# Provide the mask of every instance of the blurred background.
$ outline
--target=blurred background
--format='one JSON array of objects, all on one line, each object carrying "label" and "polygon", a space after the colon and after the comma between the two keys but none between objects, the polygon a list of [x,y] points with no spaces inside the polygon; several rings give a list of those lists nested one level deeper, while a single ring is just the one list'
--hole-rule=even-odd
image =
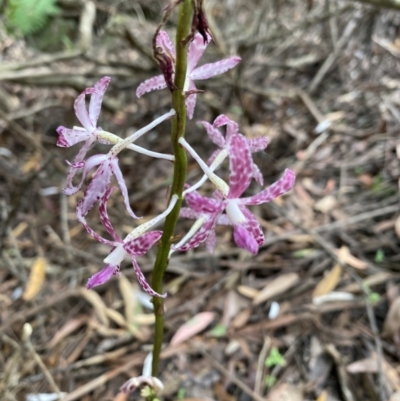
[{"label": "blurred background", "polygon": [[[334,0],[282,1],[204,0],[213,39],[199,65],[238,54],[243,61],[228,73],[196,84],[206,93],[198,95],[194,119],[188,123],[187,139],[205,159],[216,149],[197,120],[212,122],[221,113],[238,122],[245,137],[268,136],[269,147],[254,156],[268,186],[289,167],[297,172],[297,181],[293,191],[273,202],[252,208],[264,230],[267,241],[255,257],[233,245],[231,227],[217,227],[218,239],[215,254],[208,254],[203,246],[187,254],[173,254],[166,276],[166,332],[160,380],[166,385],[161,397],[166,400],[276,401],[318,400],[400,400],[399,196],[400,42],[400,6],[396,0],[355,2]],[[56,147],[58,125],[79,125],[72,106],[79,93],[107,74],[113,78],[104,98],[99,126],[124,138],[129,129],[138,129],[170,109],[170,93],[166,89],[135,98],[136,87],[144,80],[159,73],[152,55],[151,40],[167,2],[131,0],[2,0],[0,6],[0,400],[69,400],[137,400],[139,393],[128,397],[117,392],[128,378],[140,375],[146,355],[151,349],[153,326],[152,305],[139,289],[130,264],[125,262],[122,277],[88,292],[84,287],[88,277],[98,271],[110,249],[95,242],[75,219],[75,207],[83,192],[67,197],[62,192],[68,168],[65,160],[72,160],[78,149]],[[119,157],[134,211],[148,219],[165,210],[172,169],[171,164],[126,151]],[[118,190],[109,201],[109,216],[121,237],[131,231],[137,223],[128,218]],[[154,151],[170,153],[169,123],[164,123],[136,143]],[[156,246],[139,263],[150,278]],[[202,176],[195,162],[189,160],[188,183]],[[104,234],[95,211],[86,217],[91,227]],[[176,234],[184,233],[193,221],[181,219]],[[173,38],[176,18],[174,13],[165,28]],[[108,146],[97,144],[90,153],[106,152]],[[214,189],[208,182],[202,189],[209,194]],[[261,190],[253,183],[247,194]],[[377,8],[374,3],[393,8]],[[226,168],[219,173],[226,178]]]}]

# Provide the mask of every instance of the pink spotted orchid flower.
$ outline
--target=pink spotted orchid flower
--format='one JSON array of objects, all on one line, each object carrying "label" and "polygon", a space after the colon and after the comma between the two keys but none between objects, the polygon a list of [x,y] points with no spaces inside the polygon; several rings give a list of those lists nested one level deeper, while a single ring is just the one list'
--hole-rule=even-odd
[{"label": "pink spotted orchid flower", "polygon": [[[97,126],[97,122],[100,113],[103,97],[110,82],[111,78],[106,76],[102,78],[92,88],[87,88],[79,95],[74,104],[75,113],[82,126],[82,127],[75,126],[71,129],[61,126],[57,128],[58,137],[57,146],[64,147],[69,147],[81,142],[86,141],[76,156],[72,164],[77,165],[83,161],[88,151],[96,140],[101,140],[97,134],[103,130]],[[79,190],[71,184],[77,169],[72,167],[67,178],[67,184],[63,191],[69,196]],[[91,96],[88,109],[86,109],[85,100],[85,96],[90,94]]]},{"label": "pink spotted orchid flower", "polygon": [[90,277],[87,283],[87,288],[90,289],[96,286],[101,285],[108,281],[112,276],[120,274],[120,265],[126,256],[130,256],[132,261],[134,271],[139,283],[145,292],[152,296],[162,297],[166,297],[166,294],[161,295],[154,291],[148,283],[139,266],[136,258],[145,254],[161,237],[163,231],[148,231],[150,229],[168,215],[175,205],[178,198],[178,195],[173,195],[167,209],[161,214],[149,221],[138,226],[122,240],[115,231],[109,219],[106,204],[111,194],[115,188],[108,188],[101,199],[99,208],[100,218],[103,226],[114,240],[109,240],[96,233],[87,223],[84,216],[83,201],[78,202],[76,214],[78,221],[82,223],[88,233],[100,243],[111,246],[113,249],[105,259],[106,266],[97,273]]},{"label": "pink spotted orchid flower", "polygon": [[118,159],[117,155],[141,136],[152,129],[159,124],[175,115],[175,110],[172,109],[171,111],[154,120],[153,122],[132,134],[132,135],[118,142],[111,149],[107,154],[103,154],[95,155],[89,158],[84,162],[77,163],[73,165],[74,169],[83,168],[81,183],[76,187],[80,189],[87,175],[95,166],[99,166],[92,180],[86,188],[80,208],[82,215],[85,216],[92,208],[104,195],[109,187],[112,175],[114,175],[122,192],[125,206],[129,214],[134,218],[138,218],[134,213],[130,207],[127,187],[118,163]]},{"label": "pink spotted orchid flower", "polygon": [[250,148],[245,138],[239,134],[232,134],[230,141],[231,150],[230,157],[230,169],[229,186],[224,181],[214,174],[185,140],[181,138],[179,142],[195,159],[208,177],[216,186],[218,190],[212,198],[203,197],[196,191],[188,192],[185,199],[189,207],[181,209],[182,216],[197,219],[190,230],[181,241],[172,248],[174,250],[185,251],[196,247],[206,241],[207,249],[212,251],[215,245],[215,228],[216,224],[232,225],[234,242],[241,248],[255,254],[264,242],[264,234],[255,216],[248,210],[246,206],[266,203],[287,192],[293,187],[295,180],[295,175],[292,170],[286,169],[282,178],[257,194],[249,197],[240,197],[248,187],[253,177],[253,166]]},{"label": "pink spotted orchid flower", "polygon": [[[216,144],[220,149],[215,150],[207,162],[211,170],[213,171],[222,164],[226,157],[232,153],[231,144],[231,139],[233,135],[243,135],[239,133],[238,124],[224,115],[220,115],[215,119],[213,125],[205,121],[199,121],[199,123],[203,125],[208,135],[214,144]],[[251,153],[262,151],[268,146],[268,140],[264,135],[250,140],[246,138],[247,145]],[[263,185],[263,177],[261,172],[257,165],[252,161],[252,174],[258,184]],[[202,185],[208,179],[207,175],[204,175],[198,182],[186,190],[184,194],[194,191]],[[225,138],[218,129],[218,128],[225,125],[227,126]]]},{"label": "pink spotted orchid flower", "polygon": [[[96,141],[106,144],[116,144],[122,141],[118,136],[105,131],[97,125],[103,99],[106,90],[110,82],[111,78],[106,76],[100,79],[93,87],[87,88],[76,98],[74,105],[75,113],[82,126],[82,127],[75,126],[71,129],[60,125],[57,129],[58,136],[57,146],[62,147],[70,147],[80,142],[85,142],[74,159],[72,163],[68,163],[70,167],[70,171],[67,177],[67,182],[63,192],[68,195],[72,195],[79,190],[81,185],[73,186],[73,179],[79,169],[85,166],[85,158],[87,153]],[[172,161],[175,159],[172,155],[166,155],[155,152],[149,151],[139,146],[130,143],[126,148],[157,158],[161,158]],[[85,99],[86,95],[90,95],[90,99],[88,108],[86,108]]]},{"label": "pink spotted orchid flower", "polygon": [[[194,112],[197,97],[196,93],[197,89],[194,82],[196,80],[202,80],[210,78],[223,73],[233,68],[241,61],[241,57],[232,57],[216,62],[203,65],[197,68],[196,67],[207,46],[211,40],[211,36],[207,36],[206,42],[201,34],[197,33],[189,46],[188,55],[188,61],[186,78],[183,90],[187,95],[186,101],[187,113],[188,118],[192,119]],[[165,31],[160,31],[156,39],[156,45],[163,55],[168,57],[172,62],[172,69],[171,74],[174,75],[175,62],[176,58],[176,50],[169,37]],[[169,74],[167,70],[165,74],[156,76],[149,79],[140,84],[136,92],[138,98],[147,93],[154,90],[165,89],[168,85],[164,75]],[[174,76],[167,80],[172,81]]]}]

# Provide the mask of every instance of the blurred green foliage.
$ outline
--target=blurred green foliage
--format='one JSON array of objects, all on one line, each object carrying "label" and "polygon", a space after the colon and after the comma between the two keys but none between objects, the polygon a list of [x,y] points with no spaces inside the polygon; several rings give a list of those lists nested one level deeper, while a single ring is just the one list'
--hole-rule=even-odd
[{"label": "blurred green foliage", "polygon": [[4,8],[4,14],[6,18],[6,24],[7,28],[17,34],[29,35],[39,31],[45,27],[50,17],[58,14],[59,10],[56,5],[56,0],[8,0]]}]

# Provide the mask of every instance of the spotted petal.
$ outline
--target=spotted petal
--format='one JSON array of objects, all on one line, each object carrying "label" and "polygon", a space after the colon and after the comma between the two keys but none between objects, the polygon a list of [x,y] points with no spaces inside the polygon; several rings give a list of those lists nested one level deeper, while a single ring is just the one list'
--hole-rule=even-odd
[{"label": "spotted petal", "polygon": [[241,57],[230,57],[232,58],[225,59],[217,62],[206,64],[197,68],[189,74],[192,80],[202,80],[207,79],[226,72],[234,67],[241,61]]},{"label": "spotted petal", "polygon": [[175,48],[166,31],[160,31],[157,36],[156,41],[156,45],[162,49],[163,53],[169,55],[174,61],[176,58],[176,52]]},{"label": "spotted petal", "polygon": [[225,145],[225,139],[219,130],[209,123],[205,121],[199,121],[198,123],[202,124],[206,130],[207,133],[213,143],[220,147],[224,147]]},{"label": "spotted petal", "polygon": [[259,246],[263,245],[265,240],[263,231],[255,216],[244,206],[243,205],[239,205],[239,207],[246,219],[245,222],[241,223],[246,229],[253,237]]},{"label": "spotted petal", "polygon": [[291,169],[286,169],[283,176],[277,181],[259,193],[250,197],[242,198],[238,201],[243,205],[257,205],[268,202],[289,191],[293,186],[295,182],[295,174]]},{"label": "spotted petal", "polygon": [[97,241],[103,244],[112,246],[113,247],[117,244],[113,241],[108,240],[104,238],[94,231],[87,223],[84,216],[82,208],[83,203],[82,199],[81,201],[79,201],[77,205],[76,212],[77,220],[83,225],[85,229],[88,233],[90,235]]},{"label": "spotted petal", "polygon": [[154,291],[148,283],[135,258],[133,256],[132,260],[134,271],[136,275],[138,281],[143,290],[150,295],[154,297],[157,297],[166,298],[167,294],[162,294],[162,295]]},{"label": "spotted petal", "polygon": [[239,134],[233,135],[230,141],[230,177],[229,182],[230,190],[228,196],[229,199],[239,198],[248,187],[251,181],[253,175],[252,166],[253,164],[247,140],[242,135]]},{"label": "spotted petal", "polygon": [[268,138],[264,136],[260,136],[252,139],[249,139],[248,142],[250,149],[251,153],[253,153],[261,151],[265,149],[268,145]]},{"label": "spotted petal", "polygon": [[126,252],[133,257],[142,256],[147,253],[150,248],[160,239],[162,235],[162,231],[151,231],[144,234],[135,239],[123,244]]},{"label": "spotted petal", "polygon": [[[79,191],[87,175],[91,169],[97,165],[101,164],[108,157],[105,155],[96,155],[91,157],[85,162],[82,161],[94,141],[91,137],[84,145],[80,150],[78,154],[75,158],[74,163],[70,164],[71,169],[67,177],[67,183],[65,188],[63,188],[63,192],[67,195],[71,195]],[[72,181],[78,169],[82,168],[83,166],[84,168],[82,175],[81,182],[77,186],[73,186]]]},{"label": "spotted petal", "polygon": [[222,204],[222,200],[218,199],[212,199],[202,196],[198,191],[193,191],[188,193],[185,198],[186,202],[190,208],[199,213],[211,213],[218,209],[221,204]]},{"label": "spotted petal", "polygon": [[191,77],[191,74],[195,68],[211,40],[211,36],[208,35],[208,39],[209,40],[205,41],[201,34],[197,33],[192,41],[189,46],[188,57],[188,61],[187,72]]},{"label": "spotted petal", "polygon": [[220,207],[208,216],[207,219],[196,234],[186,243],[176,250],[182,251],[186,251],[197,247],[205,241],[206,241],[209,235],[211,234],[215,227],[217,220],[219,216],[222,212],[224,208],[224,204],[221,203]]},{"label": "spotted petal", "polygon": [[74,145],[80,142],[85,141],[90,138],[90,133],[84,129],[79,127],[75,127],[72,129],[67,128],[63,126],[59,126],[56,130],[59,136],[57,142],[57,146],[62,147],[69,147]]},{"label": "spotted petal", "polygon": [[82,125],[89,133],[92,133],[96,128],[95,124],[94,124],[89,116],[88,110],[87,110],[85,102],[85,96],[88,94],[93,94],[97,91],[93,88],[88,88],[78,96],[74,103],[75,114]]},{"label": "spotted petal", "polygon": [[214,121],[213,126],[216,128],[226,125],[227,126],[226,135],[226,142],[228,142],[232,136],[239,133],[239,127],[237,123],[226,116],[224,115],[219,115]]},{"label": "spotted petal", "polygon": [[[195,104],[196,106],[197,95],[196,93],[192,93],[187,97],[185,102],[187,111],[187,115],[189,119],[192,119],[194,114]],[[189,86],[189,91],[194,91],[197,89],[193,81],[190,81]]]},{"label": "spotted petal", "polygon": [[139,98],[146,93],[150,92],[154,90],[157,90],[166,88],[167,86],[165,79],[163,75],[159,75],[157,76],[156,76],[146,80],[140,84],[136,91],[136,96]]},{"label": "spotted petal", "polygon": [[105,267],[100,271],[89,278],[87,284],[87,289],[90,289],[96,286],[102,285],[103,284],[109,280],[110,280],[113,275],[118,275],[119,273],[119,267],[117,266],[108,265]]},{"label": "spotted petal", "polygon": [[92,208],[105,194],[109,186],[112,174],[111,160],[105,155],[101,156],[105,156],[105,160],[101,164],[85,191],[82,206],[82,215],[85,216]]},{"label": "spotted petal", "polygon": [[99,213],[101,222],[104,227],[112,237],[113,237],[114,241],[121,243],[122,241],[120,237],[118,236],[113,227],[109,218],[107,208],[107,202],[112,193],[116,188],[117,187],[110,187],[105,193],[100,202],[99,209]]},{"label": "spotted petal", "polygon": [[258,245],[256,241],[246,228],[244,227],[240,224],[235,224],[234,227],[233,235],[235,243],[241,248],[247,250],[253,254],[257,254],[258,250]]},{"label": "spotted petal", "polygon": [[95,92],[92,93],[89,104],[89,116],[92,123],[95,127],[97,125],[97,121],[100,113],[102,102],[104,95],[111,80],[111,77],[105,76],[98,81],[94,86]]}]

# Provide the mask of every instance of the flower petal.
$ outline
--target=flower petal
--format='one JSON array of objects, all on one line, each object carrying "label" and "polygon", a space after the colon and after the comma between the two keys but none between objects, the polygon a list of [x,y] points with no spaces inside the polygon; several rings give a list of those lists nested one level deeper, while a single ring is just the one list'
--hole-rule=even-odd
[{"label": "flower petal", "polygon": [[98,118],[100,113],[102,102],[105,92],[111,80],[111,77],[105,76],[98,81],[94,86],[95,92],[91,96],[89,104],[89,116],[92,123],[96,128]]},{"label": "flower petal", "polygon": [[258,222],[256,218],[245,206],[241,205],[239,205],[239,207],[246,219],[244,223],[241,223],[246,229],[249,233],[250,232],[253,237],[256,241],[259,246],[263,245],[265,240],[264,234],[262,228]]},{"label": "flower petal", "polygon": [[248,143],[250,148],[251,153],[253,153],[264,150],[268,145],[268,138],[264,136],[260,136],[252,139],[248,139]]},{"label": "flower petal", "polygon": [[240,224],[235,224],[234,227],[233,235],[235,243],[241,248],[247,250],[253,254],[257,254],[258,252],[258,245],[256,241],[250,233]]},{"label": "flower petal", "polygon": [[212,230],[211,232],[210,230],[208,237],[207,237],[205,242],[206,248],[209,253],[213,253],[214,252],[217,240],[216,239],[216,234],[214,230]]},{"label": "flower petal", "polygon": [[259,193],[250,197],[239,199],[240,203],[244,205],[257,205],[268,202],[289,191],[293,186],[295,182],[295,174],[291,169],[286,169],[282,178],[277,181]]},{"label": "flower petal", "polygon": [[99,209],[100,219],[104,227],[113,238],[116,242],[122,242],[122,239],[118,236],[113,227],[111,223],[108,215],[107,206],[107,202],[109,198],[112,193],[116,188],[117,187],[110,187],[105,193],[100,202]]},{"label": "flower petal", "polygon": [[226,72],[234,67],[241,61],[241,57],[232,57],[227,59],[221,60],[217,62],[206,64],[197,68],[189,74],[192,80],[202,80],[207,79]]},{"label": "flower petal", "polygon": [[205,121],[198,121],[198,123],[202,124],[206,130],[206,131],[212,142],[221,148],[225,146],[225,139],[224,137],[219,130],[209,123]]},{"label": "flower petal", "polygon": [[82,213],[84,217],[99,200],[103,197],[107,190],[109,186],[112,174],[111,160],[105,155],[101,155],[106,157],[106,160],[103,161],[85,191],[82,206]]},{"label": "flower petal", "polygon": [[166,88],[167,86],[165,79],[163,75],[159,75],[157,76],[156,76],[146,80],[140,84],[136,91],[136,95],[139,99],[143,94],[150,92],[154,90],[158,90]]},{"label": "flower petal", "polygon": [[223,125],[227,125],[226,138],[226,142],[228,142],[232,136],[239,133],[239,127],[237,123],[226,116],[224,115],[219,115],[214,121],[213,126],[217,128],[223,126]]},{"label": "flower petal", "polygon": [[108,281],[113,275],[117,275],[119,272],[119,267],[117,266],[108,265],[105,267],[100,271],[89,278],[86,286],[88,290],[96,286],[101,285]]},{"label": "flower petal", "polygon": [[133,256],[132,260],[134,271],[137,277],[137,279],[140,285],[145,292],[154,297],[157,297],[166,298],[167,294],[162,295],[154,291],[148,283],[135,258]]},{"label": "flower petal", "polygon": [[179,216],[182,217],[192,219],[197,219],[200,215],[200,213],[198,213],[194,210],[188,207],[182,207],[180,210]]},{"label": "flower petal", "polygon": [[253,176],[256,181],[259,185],[263,186],[264,180],[263,181],[263,176],[258,166],[254,163],[253,162],[252,167]]},{"label": "flower petal", "polygon": [[59,136],[57,142],[57,146],[62,147],[69,147],[75,145],[75,144],[86,140],[90,138],[90,133],[84,129],[70,129],[63,126],[59,126],[56,130]]},{"label": "flower petal", "polygon": [[188,55],[188,60],[187,73],[190,77],[193,71],[198,63],[204,52],[211,40],[211,36],[208,37],[208,41],[205,42],[201,34],[197,33],[192,41],[189,46]]},{"label": "flower petal", "polygon": [[88,133],[92,133],[96,128],[95,123],[94,125],[90,118],[88,112],[86,108],[85,97],[86,94],[92,94],[96,92],[97,91],[93,88],[87,88],[86,90],[79,95],[75,101],[74,105],[75,113],[78,119],[82,125],[88,132]]},{"label": "flower petal", "polygon": [[113,247],[116,245],[114,241],[111,241],[104,238],[93,230],[87,223],[84,217],[82,209],[83,201],[84,200],[82,200],[78,202],[76,210],[76,216],[78,221],[83,225],[85,229],[88,233],[90,235],[97,241],[103,244],[112,246]]},{"label": "flower petal", "polygon": [[251,181],[253,174],[252,166],[253,164],[249,147],[246,138],[239,134],[235,134],[230,140],[230,147],[229,151],[230,161],[230,175],[229,184],[230,190],[228,195],[228,199],[232,199],[239,198],[248,187]]},{"label": "flower petal", "polygon": [[174,61],[176,58],[176,51],[174,46],[167,32],[161,30],[158,34],[156,40],[156,45],[161,48],[163,52],[171,57],[171,55]]},{"label": "flower petal", "polygon": [[199,213],[212,213],[219,209],[220,206],[223,202],[219,199],[213,199],[202,196],[198,191],[192,191],[187,194],[185,198],[186,202],[190,208]]},{"label": "flower petal", "polygon": [[121,192],[123,196],[125,206],[128,212],[134,219],[138,219],[139,217],[135,215],[135,214],[132,210],[129,201],[129,197],[127,187],[118,163],[118,158],[112,158],[110,162],[111,168],[115,176],[121,190]]},{"label": "flower petal", "polygon": [[123,246],[125,250],[131,257],[142,256],[147,253],[150,248],[160,239],[162,235],[162,231],[153,231],[146,233],[135,239],[130,241],[126,242]]},{"label": "flower petal", "polygon": [[211,234],[215,227],[217,220],[219,216],[222,212],[225,204],[221,204],[219,208],[213,213],[210,213],[205,222],[197,232],[197,233],[193,235],[188,242],[174,250],[182,251],[186,251],[197,247],[205,241],[206,241],[209,235]]},{"label": "flower petal", "polygon": [[[73,163],[70,164],[71,168],[66,181],[66,186],[62,191],[67,195],[71,195],[79,191],[87,175],[92,168],[104,161],[108,157],[105,155],[96,155],[91,157],[82,165],[83,159],[86,155],[87,152],[93,144],[94,140],[93,138],[90,138],[83,146],[80,150],[75,158]],[[77,186],[73,186],[72,182],[77,170],[82,168],[83,166],[84,168],[80,182]]]},{"label": "flower petal", "polygon": [[[189,119],[192,119],[194,114],[194,111],[197,99],[197,94],[195,93],[193,93],[187,97],[185,102],[187,111],[187,115]],[[190,81],[189,86],[189,91],[192,91],[197,89],[193,81]]]}]

